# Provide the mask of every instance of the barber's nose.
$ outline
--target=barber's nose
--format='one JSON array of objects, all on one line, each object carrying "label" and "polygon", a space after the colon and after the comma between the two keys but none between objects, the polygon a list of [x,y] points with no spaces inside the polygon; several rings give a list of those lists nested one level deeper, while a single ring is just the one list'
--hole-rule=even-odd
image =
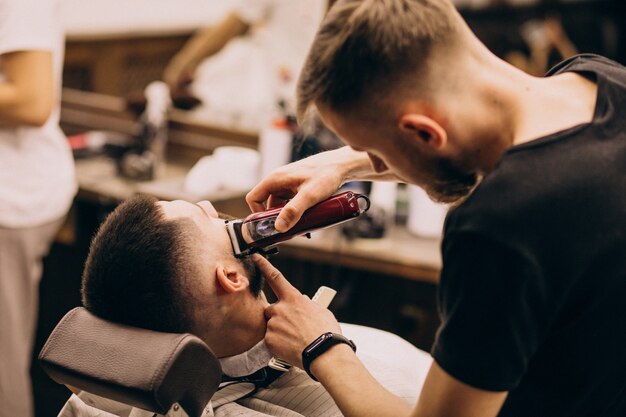
[{"label": "barber's nose", "polygon": [[218,214],[216,210],[212,204],[209,201],[205,200],[197,203],[197,205],[201,207],[210,217],[213,217],[218,218]]},{"label": "barber's nose", "polygon": [[376,156],[375,156],[368,152],[368,156],[372,163],[373,169],[378,173],[382,173],[388,170],[388,168],[385,163],[381,159]]}]

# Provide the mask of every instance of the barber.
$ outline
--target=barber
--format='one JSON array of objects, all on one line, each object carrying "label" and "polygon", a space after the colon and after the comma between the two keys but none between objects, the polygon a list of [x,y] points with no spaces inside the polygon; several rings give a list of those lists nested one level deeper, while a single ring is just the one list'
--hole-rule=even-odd
[{"label": "barber", "polygon": [[[344,182],[356,180],[394,180],[422,186],[434,200],[457,203],[447,218],[442,246],[443,263],[438,300],[442,323],[432,350],[434,361],[414,410],[376,384],[354,354],[351,346],[339,336],[322,336],[341,332],[333,315],[301,294],[263,257],[254,257],[279,300],[266,310],[267,326],[266,343],[276,355],[306,369],[325,386],[346,416],[425,416],[434,417],[551,416],[626,416],[626,222],[626,68],[605,58],[589,55],[566,60],[541,79],[529,76],[495,57],[473,34],[448,0],[339,1],[329,12],[311,48],[298,84],[300,121],[315,113],[350,146],[320,154],[276,170],[246,195],[249,206],[256,211],[288,201],[275,224],[280,232],[293,226],[306,209],[334,193]],[[329,349],[316,352],[311,343],[316,340]]]}]

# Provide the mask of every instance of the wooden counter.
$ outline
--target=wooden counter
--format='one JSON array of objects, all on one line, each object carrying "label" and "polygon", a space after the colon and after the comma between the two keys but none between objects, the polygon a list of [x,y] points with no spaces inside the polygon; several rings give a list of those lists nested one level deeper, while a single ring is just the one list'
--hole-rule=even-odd
[{"label": "wooden counter", "polygon": [[280,253],[291,258],[308,261],[314,260],[317,262],[357,269],[436,284],[438,280],[441,267],[441,260],[439,248],[441,242],[437,239],[423,239],[412,235],[402,226],[397,226],[387,231],[386,237],[378,239],[349,239],[342,235],[339,228],[333,228],[316,232],[311,239],[297,238],[285,243],[280,246]]}]

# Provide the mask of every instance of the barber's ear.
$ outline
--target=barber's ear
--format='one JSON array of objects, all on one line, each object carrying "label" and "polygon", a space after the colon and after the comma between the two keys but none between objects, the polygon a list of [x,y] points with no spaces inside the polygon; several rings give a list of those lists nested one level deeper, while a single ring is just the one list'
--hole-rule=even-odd
[{"label": "barber's ear", "polygon": [[247,277],[238,272],[236,269],[222,265],[216,265],[216,280],[218,285],[221,289],[227,293],[232,293],[240,291],[247,289],[249,285],[249,281]]},{"label": "barber's ear", "polygon": [[399,128],[405,133],[411,134],[419,141],[437,150],[443,148],[447,143],[447,134],[441,125],[434,120],[424,115],[413,113],[402,115],[399,122]]}]

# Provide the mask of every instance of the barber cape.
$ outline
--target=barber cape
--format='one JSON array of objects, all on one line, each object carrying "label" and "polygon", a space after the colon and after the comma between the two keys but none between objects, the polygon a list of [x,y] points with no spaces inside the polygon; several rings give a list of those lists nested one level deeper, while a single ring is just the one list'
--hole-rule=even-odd
[{"label": "barber cape", "polygon": [[[203,417],[225,417],[229,416],[256,417],[338,417],[342,415],[332,398],[320,383],[314,381],[301,369],[293,367],[264,388],[257,388],[253,383],[233,381],[223,383],[205,408]],[[416,403],[426,375],[432,360],[428,354],[418,349],[399,337],[387,332],[367,327],[349,324],[342,324],[342,332],[357,344],[357,355],[369,371],[385,388],[411,405]],[[135,409],[129,406],[84,392],[77,395],[72,395],[61,411],[58,417],[140,417],[153,415],[142,410]],[[220,360],[224,373],[234,377],[251,374],[265,367],[271,355],[262,341],[249,351],[236,356]],[[167,417],[182,417],[187,416],[181,408],[174,407],[168,412]]]}]

